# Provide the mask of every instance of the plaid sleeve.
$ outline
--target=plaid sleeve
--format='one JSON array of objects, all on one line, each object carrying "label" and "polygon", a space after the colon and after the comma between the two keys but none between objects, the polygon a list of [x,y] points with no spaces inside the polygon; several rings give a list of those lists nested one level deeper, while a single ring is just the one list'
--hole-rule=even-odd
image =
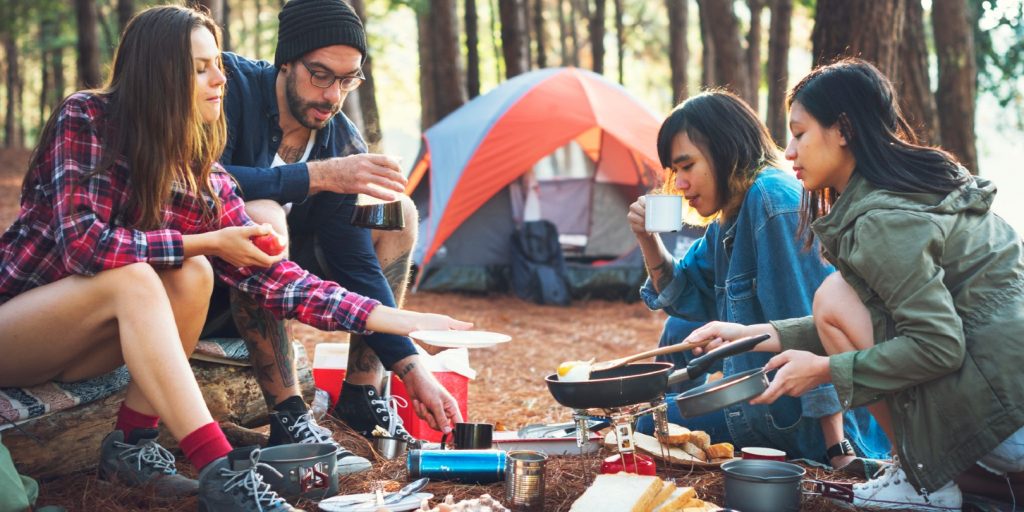
[{"label": "plaid sleeve", "polygon": [[[372,310],[380,305],[379,301],[349,291],[336,283],[322,280],[288,260],[283,260],[266,269],[248,267],[238,268],[219,258],[211,258],[219,278],[227,284],[253,296],[265,308],[269,310],[278,318],[292,318],[322,330],[343,330],[366,335],[366,320]],[[222,202],[221,227],[241,226],[253,223],[244,212],[244,204],[228,174],[219,170],[210,176]]]},{"label": "plaid sleeve", "polygon": [[75,95],[65,103],[57,123],[57,134],[48,158],[52,163],[51,185],[54,197],[57,243],[62,249],[65,265],[71,272],[88,275],[138,262],[146,262],[156,267],[181,267],[184,256],[181,232],[165,229],[145,232],[112,225],[109,220],[116,214],[118,197],[127,183],[114,172],[89,175],[99,165],[103,150],[103,142],[97,133],[94,121],[98,113],[96,105],[85,96]]}]

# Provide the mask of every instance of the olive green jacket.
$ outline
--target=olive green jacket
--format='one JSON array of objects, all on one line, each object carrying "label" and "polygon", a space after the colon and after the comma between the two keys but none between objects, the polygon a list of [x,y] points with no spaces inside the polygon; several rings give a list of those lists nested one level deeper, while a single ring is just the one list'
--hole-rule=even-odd
[{"label": "olive green jacket", "polygon": [[[851,409],[883,398],[891,408],[899,456],[911,482],[918,489],[931,491],[943,486],[1024,425],[1024,248],[1019,234],[989,210],[996,190],[992,182],[979,178],[948,194],[898,193],[877,189],[856,173],[828,215],[816,220],[811,226],[828,258],[872,313],[875,347],[865,350],[830,356],[831,378],[843,406]],[[779,332],[783,349],[806,350],[825,355],[811,317],[772,322]]]}]

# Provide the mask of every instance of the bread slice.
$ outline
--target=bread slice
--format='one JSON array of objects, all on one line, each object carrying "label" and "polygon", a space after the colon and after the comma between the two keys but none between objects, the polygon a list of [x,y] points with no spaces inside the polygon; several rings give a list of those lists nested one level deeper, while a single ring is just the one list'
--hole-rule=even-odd
[{"label": "bread slice", "polygon": [[692,443],[702,450],[706,451],[711,446],[711,442],[710,437],[706,432],[697,430],[699,431],[692,431],[689,437],[688,442]]},{"label": "bread slice", "polygon": [[734,446],[729,443],[718,443],[711,446],[705,450],[707,456],[711,459],[733,458],[735,455]]},{"label": "bread slice", "polygon": [[668,499],[671,494],[676,490],[676,485],[674,481],[670,480],[666,480],[663,485],[661,489],[655,498],[652,502],[653,507],[656,508],[661,504]]},{"label": "bread slice", "polygon": [[685,452],[691,456],[701,461],[705,462],[709,461],[705,451],[693,443],[692,442],[688,442],[683,444],[680,448]]},{"label": "bread slice", "polygon": [[602,474],[597,476],[592,484],[571,506],[570,512],[616,511],[631,512],[650,512],[653,507],[653,503],[664,483],[661,479],[655,476],[647,476],[621,472],[614,474]]},{"label": "bread slice", "polygon": [[668,435],[664,436],[659,434],[656,434],[657,439],[664,444],[675,446],[681,445],[689,440],[691,431],[685,427],[672,423],[668,423]]},{"label": "bread slice", "polygon": [[673,492],[664,502],[655,508],[653,512],[674,512],[682,509],[688,503],[692,500],[696,499],[696,490],[692,487],[678,487]]}]

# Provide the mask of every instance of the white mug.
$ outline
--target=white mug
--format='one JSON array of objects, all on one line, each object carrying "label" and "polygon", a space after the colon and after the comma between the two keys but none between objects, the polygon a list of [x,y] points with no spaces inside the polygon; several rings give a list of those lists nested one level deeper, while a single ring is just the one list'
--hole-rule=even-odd
[{"label": "white mug", "polygon": [[682,226],[682,196],[676,195],[654,194],[646,194],[645,199],[645,232],[655,233],[679,231]]}]

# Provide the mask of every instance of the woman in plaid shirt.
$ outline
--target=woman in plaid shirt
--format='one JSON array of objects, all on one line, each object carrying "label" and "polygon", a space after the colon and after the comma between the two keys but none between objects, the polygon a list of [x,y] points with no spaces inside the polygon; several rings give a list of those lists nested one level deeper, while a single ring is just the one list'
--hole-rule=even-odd
[{"label": "woman in plaid shirt", "polygon": [[[256,226],[247,218],[233,181],[216,162],[227,139],[222,109],[225,78],[220,63],[219,30],[208,16],[186,8],[166,6],[144,10],[126,27],[106,88],[72,94],[47,122],[23,185],[19,217],[0,239],[0,386],[29,386],[51,380],[74,381],[95,377],[126,363],[132,378],[114,430],[102,443],[100,476],[130,485],[155,484],[161,496],[200,494],[200,510],[295,510],[267,489],[254,469],[259,450],[231,448],[204,402],[186,357],[196,345],[206,314],[214,276],[259,299],[263,307],[324,330],[375,331],[405,334],[418,329],[466,329],[471,325],[445,316],[396,310],[313,276],[281,256],[266,255],[249,238],[273,233],[269,226]],[[200,473],[198,482],[175,473],[174,457],[156,442],[157,417],[161,418]]]}]

